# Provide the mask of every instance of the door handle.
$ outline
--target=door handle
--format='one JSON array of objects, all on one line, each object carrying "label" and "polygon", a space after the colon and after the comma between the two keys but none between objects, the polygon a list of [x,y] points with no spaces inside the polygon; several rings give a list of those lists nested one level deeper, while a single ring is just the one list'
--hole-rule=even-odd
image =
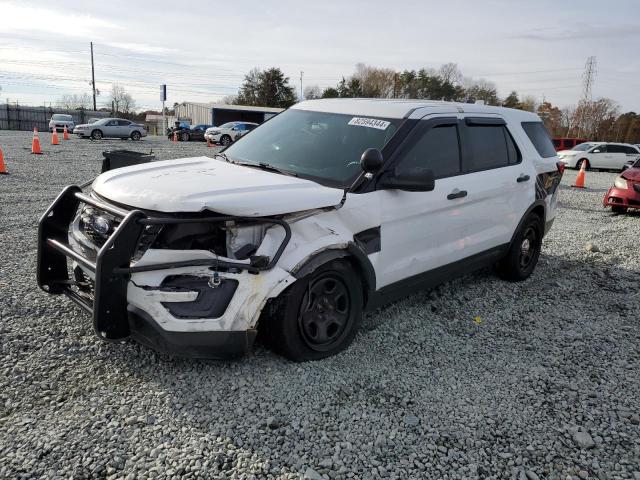
[{"label": "door handle", "polygon": [[467,191],[456,189],[454,189],[451,193],[447,195],[447,199],[450,200],[466,197],[467,195]]},{"label": "door handle", "polygon": [[531,179],[529,175],[523,175],[525,174],[518,176],[517,181],[518,183],[525,182]]}]

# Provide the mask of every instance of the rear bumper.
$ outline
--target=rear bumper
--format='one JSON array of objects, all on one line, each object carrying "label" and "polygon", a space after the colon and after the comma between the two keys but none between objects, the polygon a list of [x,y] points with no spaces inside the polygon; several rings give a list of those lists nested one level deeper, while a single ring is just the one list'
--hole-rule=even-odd
[{"label": "rear bumper", "polygon": [[[277,219],[251,219],[264,223],[280,225],[285,230],[285,236],[273,257],[255,257],[256,261],[241,263],[209,253],[197,255],[197,251],[173,251],[172,257],[159,250],[155,260],[139,261],[132,266],[131,260],[138,248],[143,230],[146,226],[185,223],[247,221],[241,217],[208,217],[200,219],[150,216],[139,210],[126,211],[84,194],[78,186],[66,187],[41,218],[39,226],[37,279],[39,287],[51,294],[63,294],[79,305],[92,316],[94,330],[101,339],[114,341],[129,337],[158,351],[174,355],[202,358],[227,358],[241,355],[250,349],[256,334],[249,323],[235,319],[245,320],[239,315],[259,312],[267,291],[261,291],[261,299],[255,287],[267,284],[267,278],[281,276],[280,269],[274,268],[290,239],[291,231],[287,223]],[[119,224],[94,257],[89,258],[69,243],[69,228],[81,203],[89,205],[121,219]],[[223,299],[224,288],[198,294],[197,288],[185,287],[168,288],[163,279],[173,275],[191,275],[195,272],[202,276],[212,275],[214,267],[221,270],[222,285],[227,277],[236,277],[240,286]],[[88,274],[93,283],[92,291],[86,292],[88,283],[79,281],[73,273],[77,267]],[[151,277],[157,277],[157,282],[144,282]]]},{"label": "rear bumper", "polygon": [[630,184],[628,189],[621,189],[614,187],[610,188],[603,197],[603,207],[613,206],[617,206],[625,208],[636,208],[640,209],[640,191],[636,191]]}]

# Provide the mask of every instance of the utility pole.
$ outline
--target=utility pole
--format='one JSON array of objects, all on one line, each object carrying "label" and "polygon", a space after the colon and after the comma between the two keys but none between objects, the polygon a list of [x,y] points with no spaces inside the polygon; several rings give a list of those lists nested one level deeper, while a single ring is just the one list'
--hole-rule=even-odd
[{"label": "utility pole", "polygon": [[300,99],[301,101],[304,100],[303,91],[303,71],[300,71]]},{"label": "utility pole", "polygon": [[96,103],[96,97],[95,76],[94,65],[93,48],[93,44],[94,43],[90,42],[91,52],[91,62],[92,78],[93,100],[93,110],[95,111],[97,110]]}]

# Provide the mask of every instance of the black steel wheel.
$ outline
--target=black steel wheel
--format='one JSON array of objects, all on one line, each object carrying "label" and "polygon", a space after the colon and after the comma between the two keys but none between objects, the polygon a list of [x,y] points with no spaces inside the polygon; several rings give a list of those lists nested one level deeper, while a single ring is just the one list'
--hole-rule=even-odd
[{"label": "black steel wheel", "polygon": [[496,265],[497,272],[502,279],[513,281],[521,281],[527,279],[532,273],[538,261],[542,244],[542,239],[544,231],[543,222],[540,216],[534,213],[530,213],[526,218],[515,235],[507,253]]},{"label": "black steel wheel", "polygon": [[180,139],[185,142],[188,141],[189,141],[189,133],[185,132],[184,132],[180,135]]},{"label": "black steel wheel", "polygon": [[345,349],[352,341],[355,336],[362,317],[363,301],[362,283],[348,260],[340,259],[328,262],[304,277],[299,279],[276,299],[262,314],[259,327],[262,335],[271,348],[294,361],[318,360],[335,354]]}]

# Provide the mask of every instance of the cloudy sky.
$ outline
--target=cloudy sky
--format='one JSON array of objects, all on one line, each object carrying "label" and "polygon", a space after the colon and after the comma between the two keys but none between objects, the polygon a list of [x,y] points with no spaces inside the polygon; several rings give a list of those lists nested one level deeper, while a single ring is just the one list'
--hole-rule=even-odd
[{"label": "cloudy sky", "polygon": [[577,103],[580,96],[584,65],[588,56],[597,56],[597,73],[593,90],[594,97],[610,97],[619,103],[622,110],[640,111],[640,0],[540,0],[527,2],[508,0],[404,0],[396,2],[376,0],[326,0],[312,3],[296,0],[244,0],[240,2],[121,1],[89,2],[82,0],[16,2],[0,0],[0,102],[17,100],[25,104],[55,103],[64,93],[91,93],[89,43],[93,40],[99,105],[107,105],[110,86],[116,81],[130,91],[142,109],[159,108],[159,84],[167,83],[169,103],[187,101],[213,101],[236,92],[245,73],[253,67],[281,67],[298,89],[302,70],[304,85],[333,86],[341,77],[351,75],[357,62],[399,69],[436,68],[443,63],[455,62],[466,76],[494,81],[501,97],[513,90],[563,106]]}]

